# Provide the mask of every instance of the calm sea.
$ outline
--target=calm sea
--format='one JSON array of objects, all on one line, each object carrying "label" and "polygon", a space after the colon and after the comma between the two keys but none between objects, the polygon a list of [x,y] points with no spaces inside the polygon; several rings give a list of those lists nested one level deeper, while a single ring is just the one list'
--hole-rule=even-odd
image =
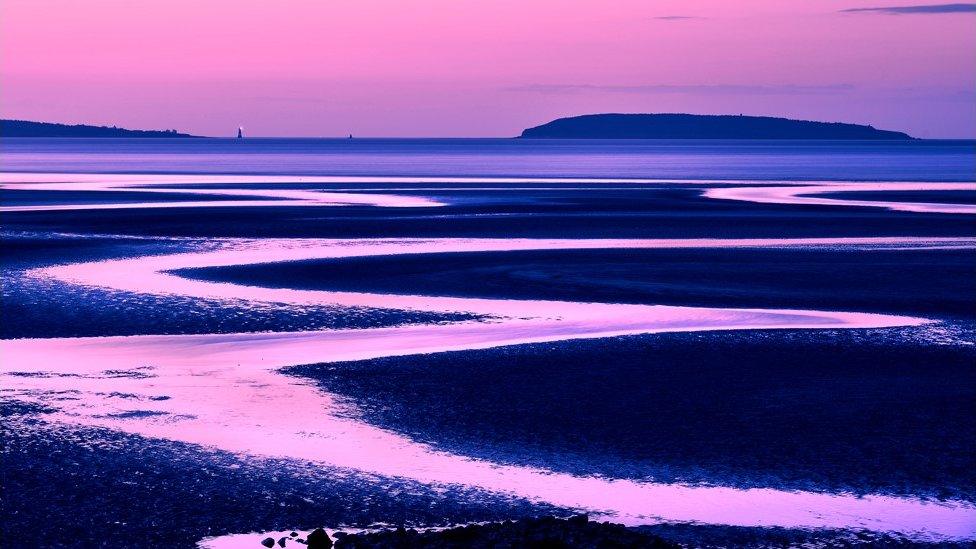
[{"label": "calm sea", "polygon": [[621,177],[688,179],[899,180],[976,181],[976,141],[936,140],[898,142],[836,141],[603,140],[435,139],[91,139],[7,138],[0,141],[0,168],[6,171],[59,172],[225,173],[319,175],[480,176]]}]

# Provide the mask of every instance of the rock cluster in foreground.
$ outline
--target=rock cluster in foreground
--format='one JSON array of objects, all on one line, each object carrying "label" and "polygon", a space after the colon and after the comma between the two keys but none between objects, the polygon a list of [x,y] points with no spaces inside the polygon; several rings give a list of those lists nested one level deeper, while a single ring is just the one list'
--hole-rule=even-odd
[{"label": "rock cluster in foreground", "polygon": [[[618,524],[591,522],[583,515],[561,520],[553,517],[533,518],[495,523],[471,525],[436,531],[419,532],[412,529],[400,529],[368,533],[350,534],[337,533],[334,547],[338,549],[365,549],[394,547],[403,549],[422,548],[513,548],[518,547],[557,548],[561,547],[584,548],[675,548],[679,545],[650,534],[635,531]],[[306,546],[310,549],[330,549],[334,543],[322,529],[310,533],[308,539],[294,538],[283,538],[277,541],[269,537],[261,542],[267,547]]]}]

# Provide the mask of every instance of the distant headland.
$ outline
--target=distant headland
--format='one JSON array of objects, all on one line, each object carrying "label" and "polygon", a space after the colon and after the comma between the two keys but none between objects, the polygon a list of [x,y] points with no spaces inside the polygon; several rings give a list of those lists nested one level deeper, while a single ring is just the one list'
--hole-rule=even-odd
[{"label": "distant headland", "polygon": [[68,137],[91,138],[112,138],[116,137],[129,138],[194,138],[199,137],[171,130],[133,130],[115,127],[84,125],[69,125],[54,123],[38,122],[19,120],[0,120],[0,138],[5,137]]},{"label": "distant headland", "polygon": [[914,138],[902,132],[875,129],[871,126],[845,123],[833,123],[760,116],[725,115],[663,114],[616,114],[595,114],[561,118],[523,131],[519,138],[612,139],[762,139],[861,140],[909,140]]}]

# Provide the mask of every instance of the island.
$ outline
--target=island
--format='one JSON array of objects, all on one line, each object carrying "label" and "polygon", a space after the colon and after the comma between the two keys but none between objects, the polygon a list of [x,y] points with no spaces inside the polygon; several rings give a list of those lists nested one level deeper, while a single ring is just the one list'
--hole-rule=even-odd
[{"label": "island", "polygon": [[193,138],[200,137],[171,130],[133,130],[115,127],[84,125],[68,125],[64,124],[5,119],[0,121],[0,138],[9,137],[63,137],[86,138]]},{"label": "island", "polygon": [[657,114],[614,114],[592,114],[558,119],[523,131],[519,138],[600,139],[762,139],[857,140],[909,140],[914,139],[906,133],[876,129],[871,126],[845,123],[811,121],[772,117],[735,115]]}]

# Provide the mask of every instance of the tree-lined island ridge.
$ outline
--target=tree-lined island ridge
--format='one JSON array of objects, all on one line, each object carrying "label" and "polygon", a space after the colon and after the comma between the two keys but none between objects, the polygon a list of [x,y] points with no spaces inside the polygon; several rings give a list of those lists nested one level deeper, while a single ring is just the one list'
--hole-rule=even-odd
[{"label": "tree-lined island ridge", "polygon": [[0,137],[56,137],[89,138],[191,138],[198,137],[171,129],[167,130],[133,130],[111,126],[77,125],[19,120],[0,120]]},{"label": "tree-lined island ridge", "polygon": [[[675,114],[593,114],[562,118],[524,130],[518,138],[581,139],[750,139],[775,140],[779,139],[840,140],[909,140],[914,138],[903,132],[876,129],[872,126],[833,122],[823,122],[760,116]],[[111,126],[75,125],[17,120],[0,120],[0,137],[169,138],[192,138],[196,136],[174,130],[133,130]]]},{"label": "tree-lined island ridge", "polygon": [[603,139],[804,139],[863,140],[908,140],[914,138],[902,132],[875,129],[871,126],[845,123],[808,121],[763,116],[673,114],[593,114],[557,119],[523,131],[520,138]]}]

